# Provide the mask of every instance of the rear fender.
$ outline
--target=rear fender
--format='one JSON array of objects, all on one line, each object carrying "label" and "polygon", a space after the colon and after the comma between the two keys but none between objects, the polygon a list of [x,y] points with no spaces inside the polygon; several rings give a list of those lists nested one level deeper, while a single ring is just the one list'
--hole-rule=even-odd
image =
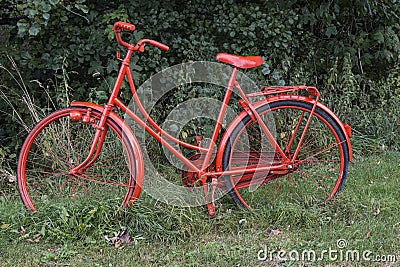
[{"label": "rear fender", "polygon": [[[140,195],[144,178],[144,165],[143,158],[140,146],[135,136],[130,128],[121,117],[119,117],[116,113],[111,111],[108,116],[121,127],[122,134],[122,138],[127,139],[131,146],[135,158],[136,170],[135,189],[132,197],[131,202],[135,201]],[[90,108],[96,110],[102,114],[104,107],[93,103],[87,102],[72,102],[70,106],[77,107],[83,107]]]}]

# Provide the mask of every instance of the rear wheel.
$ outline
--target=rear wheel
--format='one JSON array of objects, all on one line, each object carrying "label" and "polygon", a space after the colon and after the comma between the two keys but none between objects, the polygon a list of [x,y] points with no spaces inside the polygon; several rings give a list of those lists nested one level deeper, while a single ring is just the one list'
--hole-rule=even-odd
[{"label": "rear wheel", "polygon": [[46,205],[64,205],[71,201],[103,201],[113,199],[120,201],[124,206],[128,205],[135,188],[135,180],[137,168],[132,148],[127,139],[122,138],[121,127],[109,117],[106,121],[105,130],[107,131],[101,151],[97,159],[81,173],[70,174],[70,170],[82,163],[89,153],[96,130],[92,125],[97,123],[101,115],[98,111],[83,107],[71,107],[59,110],[47,116],[36,125],[26,139],[21,150],[18,165],[18,184],[20,195],[24,204],[29,210],[34,211]]},{"label": "rear wheel", "polygon": [[[348,168],[349,157],[348,146],[344,134],[334,120],[325,112],[317,107],[301,144],[298,156],[294,158],[296,148],[313,106],[312,104],[298,101],[282,100],[260,106],[257,111],[268,126],[268,120],[273,120],[276,128],[276,141],[288,158],[293,159],[292,169],[282,173],[254,173],[241,176],[237,175],[225,176],[225,183],[235,202],[239,205],[247,208],[265,205],[274,201],[298,201],[310,203],[318,201],[331,199],[344,185]],[[230,140],[227,144],[223,156],[223,170],[229,170],[236,167],[276,165],[282,163],[281,157],[269,143],[266,137],[264,137],[257,121],[252,121],[250,116],[246,116],[236,127],[230,136]]]}]

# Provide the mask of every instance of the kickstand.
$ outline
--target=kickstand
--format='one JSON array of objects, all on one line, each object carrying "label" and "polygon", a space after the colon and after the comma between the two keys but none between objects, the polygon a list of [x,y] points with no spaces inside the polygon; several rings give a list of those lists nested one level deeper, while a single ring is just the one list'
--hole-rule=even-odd
[{"label": "kickstand", "polygon": [[206,203],[208,214],[210,217],[214,217],[216,212],[215,209],[215,195],[214,197],[216,187],[217,185],[217,178],[213,176],[212,181],[211,200],[210,202],[209,199],[209,194],[207,186],[207,183],[204,183],[203,186]]}]

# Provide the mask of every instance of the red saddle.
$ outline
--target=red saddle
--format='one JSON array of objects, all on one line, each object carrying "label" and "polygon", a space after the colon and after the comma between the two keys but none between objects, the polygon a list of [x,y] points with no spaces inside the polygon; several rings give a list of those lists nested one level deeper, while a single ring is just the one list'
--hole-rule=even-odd
[{"label": "red saddle", "polygon": [[240,56],[231,54],[223,53],[218,53],[215,59],[221,62],[226,63],[238,68],[244,69],[253,68],[259,66],[263,64],[263,60],[261,56]]}]

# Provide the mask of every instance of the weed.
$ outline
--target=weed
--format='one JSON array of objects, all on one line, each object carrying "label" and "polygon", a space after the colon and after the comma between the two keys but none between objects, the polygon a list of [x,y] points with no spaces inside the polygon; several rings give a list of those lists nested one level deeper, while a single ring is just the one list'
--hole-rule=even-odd
[{"label": "weed", "polygon": [[[322,261],[309,262],[293,261],[259,261],[256,254],[266,247],[271,250],[300,251],[313,249],[318,253],[325,249],[338,249],[337,244],[338,240],[346,240],[347,249],[361,251],[370,250],[375,255],[396,255],[400,248],[397,238],[400,234],[399,222],[397,214],[400,206],[397,185],[400,181],[400,154],[396,152],[388,152],[368,158],[356,156],[351,167],[348,180],[342,192],[330,202],[316,204],[298,203],[275,203],[249,211],[236,207],[228,197],[219,201],[216,218],[207,217],[204,207],[186,208],[174,207],[158,202],[144,194],[134,206],[127,209],[115,208],[114,201],[88,204],[83,202],[64,207],[55,205],[34,214],[27,213],[18,198],[0,198],[0,256],[3,266],[27,266],[29,261],[36,265],[45,264],[49,265],[66,264],[84,266],[116,266],[126,265],[157,266],[161,265],[174,266],[233,266],[238,265],[243,266],[274,265],[279,266],[331,264],[340,264],[339,258],[334,262],[327,258]],[[117,247],[106,242],[104,235],[111,237],[118,235],[122,231],[129,233],[131,242]],[[350,266],[356,262],[341,262],[346,266]],[[372,264],[364,261],[363,266]]]}]

